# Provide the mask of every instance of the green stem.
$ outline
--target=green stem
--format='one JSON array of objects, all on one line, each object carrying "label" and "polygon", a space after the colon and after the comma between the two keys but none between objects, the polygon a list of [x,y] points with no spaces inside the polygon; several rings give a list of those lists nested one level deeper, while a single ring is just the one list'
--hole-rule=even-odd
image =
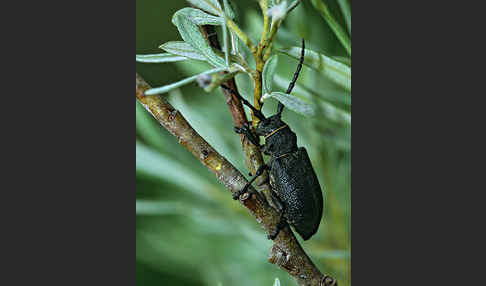
[{"label": "green stem", "polygon": [[227,18],[226,17],[226,21],[228,28],[229,28],[239,37],[252,52],[256,52],[256,48],[246,33],[245,33],[239,28],[237,24],[232,21],[231,19]]}]

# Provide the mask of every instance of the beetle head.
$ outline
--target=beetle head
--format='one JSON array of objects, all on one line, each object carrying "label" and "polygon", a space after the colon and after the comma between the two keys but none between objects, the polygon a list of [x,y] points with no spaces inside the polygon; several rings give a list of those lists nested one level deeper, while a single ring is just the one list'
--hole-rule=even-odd
[{"label": "beetle head", "polygon": [[259,122],[255,131],[257,135],[261,136],[265,136],[269,134],[275,130],[285,125],[285,124],[281,119],[280,114],[276,114]]}]

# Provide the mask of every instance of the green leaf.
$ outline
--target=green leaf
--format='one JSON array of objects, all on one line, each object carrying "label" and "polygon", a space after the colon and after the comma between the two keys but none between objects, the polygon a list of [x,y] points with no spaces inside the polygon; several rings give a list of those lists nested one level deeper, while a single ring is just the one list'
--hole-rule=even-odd
[{"label": "green leaf", "polygon": [[147,96],[154,95],[166,93],[174,89],[190,83],[195,81],[199,76],[208,75],[215,73],[226,71],[228,69],[225,67],[220,67],[222,68],[217,68],[206,71],[197,75],[192,76],[178,82],[167,85],[160,87],[150,89],[145,92],[146,97]]},{"label": "green leaf", "polygon": [[311,116],[315,115],[315,108],[311,105],[296,97],[282,92],[273,92],[267,95],[270,97],[272,97],[276,99],[289,109],[297,113],[301,114],[305,116]]},{"label": "green leaf", "polygon": [[348,0],[337,0],[338,3],[340,7],[346,23],[349,34],[351,34],[351,9],[349,5]]},{"label": "green leaf", "polygon": [[290,13],[294,8],[296,8],[301,1],[302,0],[296,0],[293,2],[287,7],[286,14]]},{"label": "green leaf", "polygon": [[230,46],[228,36],[228,29],[225,23],[222,28],[223,32],[223,40],[224,48],[223,46],[224,51],[225,61],[226,66],[229,66],[230,64],[229,55],[230,57]]},{"label": "green leaf", "polygon": [[350,126],[351,124],[351,114],[334,106],[333,105],[326,102],[320,102],[320,107],[324,117],[332,121],[342,124],[346,126]]},{"label": "green leaf", "polygon": [[167,215],[180,214],[184,214],[187,209],[185,209],[186,206],[179,202],[164,202],[158,201],[140,200],[136,200],[136,215]]},{"label": "green leaf", "polygon": [[224,23],[224,19],[220,17],[216,17],[211,15],[204,12],[199,9],[191,8],[184,8],[180,10],[179,10],[175,13],[173,17],[177,16],[181,16],[185,17],[190,20],[190,21],[196,25],[220,25]]},{"label": "green leaf", "polygon": [[[308,66],[318,71],[322,74],[330,79],[347,90],[351,92],[351,68],[346,65],[327,56],[308,49],[306,48],[305,53],[304,65]],[[301,47],[293,47],[291,48],[283,49],[279,51],[288,55],[296,59],[299,59],[301,55]]]},{"label": "green leaf", "polygon": [[233,20],[236,18],[236,14],[233,9],[234,5],[231,1],[225,0],[223,0],[224,11],[227,17]]},{"label": "green leaf", "polygon": [[187,2],[188,2],[196,7],[208,12],[214,14],[214,15],[223,16],[222,8],[221,7],[218,1],[219,0],[187,0]]},{"label": "green leaf", "polygon": [[[302,83],[296,83],[293,90],[292,94],[297,96],[302,97],[308,101],[312,101],[314,97],[315,97],[330,103],[333,105],[343,106],[347,108],[351,105],[351,95],[346,91],[334,89],[321,89],[317,90],[313,88]],[[289,80],[278,75],[274,75],[274,82],[276,85],[278,87],[285,90],[288,86]]]},{"label": "green leaf", "polygon": [[136,171],[158,178],[176,185],[185,190],[204,198],[209,198],[212,189],[214,188],[212,185],[179,161],[171,159],[167,156],[160,153],[144,145],[137,141],[136,144]]},{"label": "green leaf", "polygon": [[[298,83],[294,86],[293,94],[295,97],[304,99],[306,101],[310,102],[316,99],[316,95],[320,100],[314,102],[318,105],[324,119],[344,125],[351,125],[351,117],[350,113],[334,105],[337,102],[341,102],[344,101],[347,103],[343,105],[350,104],[350,96],[334,91],[329,90],[321,91],[317,96],[315,92],[311,92],[305,87]],[[274,79],[277,86],[283,89],[287,88],[288,81],[276,75]],[[349,103],[346,102],[349,99]],[[316,115],[317,113],[317,107],[316,110]],[[348,98],[344,97],[347,96]]]},{"label": "green leaf", "polygon": [[275,280],[273,286],[280,286],[280,282],[278,278],[275,278]]},{"label": "green leaf", "polygon": [[181,35],[185,42],[189,43],[194,49],[198,51],[206,57],[209,63],[216,67],[221,67],[226,66],[224,59],[215,54],[215,53],[209,45],[205,38],[202,34],[198,26],[191,22],[186,16],[182,15],[178,15],[173,17],[173,22],[177,27]]},{"label": "green leaf", "polygon": [[332,15],[326,4],[321,0],[310,0],[316,9],[329,25],[337,37],[348,53],[351,56],[351,41],[344,29],[339,24]]},{"label": "green leaf", "polygon": [[171,54],[181,56],[192,59],[199,60],[207,61],[207,58],[205,56],[195,49],[189,44],[185,42],[181,41],[170,41],[159,46],[159,48]]},{"label": "green leaf", "polygon": [[156,121],[153,118],[147,111],[137,99],[136,104],[136,128],[137,136],[140,136],[141,139],[149,145],[154,146],[157,150],[162,151],[164,147],[164,145],[167,146],[169,142],[167,142],[162,134],[160,124]]},{"label": "green leaf", "polygon": [[349,250],[341,250],[338,249],[334,250],[321,250],[315,251],[313,252],[315,256],[320,258],[327,259],[349,259],[351,256],[351,254]]},{"label": "green leaf", "polygon": [[351,59],[346,57],[335,56],[331,57],[335,60],[340,62],[346,64],[346,65],[351,67]]},{"label": "green leaf", "polygon": [[167,53],[162,53],[158,54],[154,54],[136,55],[136,60],[137,62],[148,63],[157,63],[174,62],[178,61],[187,60],[188,58],[181,56],[171,54]]},{"label": "green leaf", "polygon": [[262,72],[262,79],[263,83],[264,93],[271,93],[272,91],[272,84],[273,80],[276,70],[278,62],[278,57],[277,55],[273,55],[273,56],[269,58],[267,62],[266,62]]}]

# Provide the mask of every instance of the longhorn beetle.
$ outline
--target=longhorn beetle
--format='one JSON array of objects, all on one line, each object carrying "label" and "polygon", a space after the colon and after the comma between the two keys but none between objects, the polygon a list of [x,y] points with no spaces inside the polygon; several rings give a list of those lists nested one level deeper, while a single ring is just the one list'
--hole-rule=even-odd
[{"label": "longhorn beetle", "polygon": [[[248,125],[233,128],[237,134],[243,134],[264,153],[271,156],[269,161],[258,169],[254,177],[245,185],[243,189],[232,194],[235,200],[248,191],[248,187],[255,181],[257,177],[263,174],[264,170],[269,170],[271,188],[272,186],[271,198],[281,215],[275,230],[267,237],[273,240],[286,225],[286,221],[293,226],[303,239],[306,240],[316,233],[322,217],[323,199],[320,185],[306,150],[304,147],[297,148],[297,136],[286,123],[280,119],[285,106],[279,102],[276,114],[266,119],[263,114],[240,95],[229,87],[221,85],[226,89],[231,91],[246,105],[252,110],[254,115],[260,120],[255,130],[256,136],[265,136],[265,145],[259,145],[259,137],[254,136]],[[292,91],[303,64],[305,51],[305,44],[302,38],[302,49],[300,61],[286,92],[288,95]]]}]

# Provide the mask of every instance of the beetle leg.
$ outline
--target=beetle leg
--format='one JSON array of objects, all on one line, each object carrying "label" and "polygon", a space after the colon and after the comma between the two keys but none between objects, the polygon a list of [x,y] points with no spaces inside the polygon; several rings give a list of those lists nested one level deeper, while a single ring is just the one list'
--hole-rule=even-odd
[{"label": "beetle leg", "polygon": [[251,133],[249,128],[248,125],[244,125],[240,128],[238,127],[234,127],[234,131],[239,134],[244,134],[250,141],[252,143],[258,147],[261,148],[260,144],[259,143],[259,139],[256,137]]},{"label": "beetle leg", "polygon": [[262,165],[256,172],[255,176],[243,187],[243,189],[234,193],[233,194],[233,199],[236,200],[243,194],[247,192],[249,187],[260,175],[262,175],[265,170],[271,168],[267,165]]},{"label": "beetle leg", "polygon": [[235,96],[244,104],[250,108],[253,112],[254,115],[260,120],[265,120],[265,118],[263,114],[260,110],[257,109],[252,105],[235,90],[223,84],[224,85],[221,85],[222,88],[229,91],[230,92]]},{"label": "beetle leg", "polygon": [[282,229],[286,227],[286,221],[284,215],[285,211],[285,207],[283,203],[277,195],[273,192],[270,194],[274,204],[275,205],[279,208],[280,216],[279,221],[276,226],[275,230],[270,233],[267,237],[269,239],[274,240]]}]

